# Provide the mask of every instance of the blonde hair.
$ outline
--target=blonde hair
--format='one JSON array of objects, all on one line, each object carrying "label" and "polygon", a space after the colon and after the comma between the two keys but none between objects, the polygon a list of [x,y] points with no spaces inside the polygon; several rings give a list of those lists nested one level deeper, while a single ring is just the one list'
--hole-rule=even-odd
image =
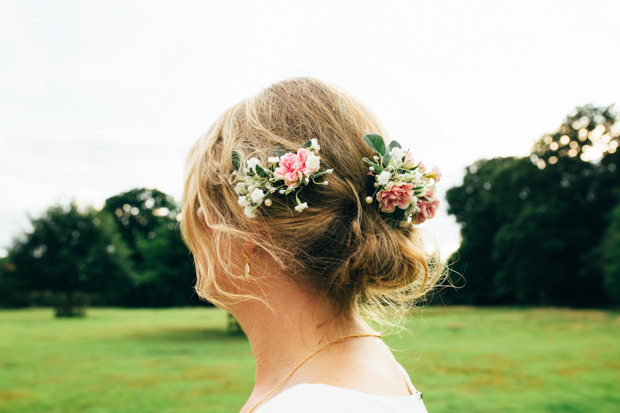
[{"label": "blonde hair", "polygon": [[[335,318],[343,320],[361,312],[366,318],[381,319],[405,312],[434,286],[443,273],[438,252],[433,255],[426,254],[419,229],[405,220],[395,230],[389,227],[375,205],[366,203],[364,181],[369,169],[362,159],[374,155],[362,138],[365,133],[387,134],[375,116],[361,104],[339,88],[311,78],[283,80],[229,108],[195,144],[188,157],[182,207],[182,235],[195,259],[197,278],[195,289],[200,297],[222,307],[235,300],[263,298],[246,294],[248,282],[239,268],[231,263],[230,256],[241,255],[240,245],[250,242],[265,251],[299,284],[332,306]],[[309,185],[299,196],[309,207],[300,213],[294,210],[294,196],[274,194],[271,206],[260,206],[254,219],[246,218],[234,189],[235,181],[231,156],[233,149],[246,159],[257,156],[264,165],[277,145],[293,152],[313,137],[319,141],[322,169],[333,168],[334,172],[328,176],[329,185]],[[224,282],[216,273],[226,274]],[[199,217],[198,208],[204,211]]]}]

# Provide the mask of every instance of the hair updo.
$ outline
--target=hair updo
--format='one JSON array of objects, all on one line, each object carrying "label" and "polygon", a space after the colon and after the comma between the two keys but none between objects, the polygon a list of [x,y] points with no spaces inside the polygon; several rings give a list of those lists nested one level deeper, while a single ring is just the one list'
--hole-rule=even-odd
[{"label": "hair updo", "polygon": [[[272,257],[298,285],[310,290],[331,305],[337,318],[345,319],[359,311],[372,318],[379,318],[406,310],[433,287],[443,272],[437,253],[431,257],[426,253],[418,228],[406,220],[394,229],[387,224],[375,204],[367,204],[364,182],[369,168],[361,159],[375,155],[362,138],[365,133],[387,134],[373,114],[361,104],[340,89],[311,78],[296,78],[277,83],[229,108],[195,144],[188,157],[182,208],[181,233],[195,259],[197,273],[196,292],[202,298],[224,307],[229,300],[261,298],[244,295],[243,285],[249,282],[230,257],[242,254],[238,247],[244,242],[253,243]],[[300,194],[301,201],[309,205],[301,214],[294,210],[296,197],[274,194],[270,207],[263,205],[256,210],[256,218],[248,218],[238,203],[231,155],[234,150],[244,158],[257,157],[264,165],[277,146],[294,152],[310,139],[317,139],[320,145],[321,169],[333,168],[334,172],[326,177],[330,185],[309,185]],[[214,274],[224,272],[226,283]]]}]

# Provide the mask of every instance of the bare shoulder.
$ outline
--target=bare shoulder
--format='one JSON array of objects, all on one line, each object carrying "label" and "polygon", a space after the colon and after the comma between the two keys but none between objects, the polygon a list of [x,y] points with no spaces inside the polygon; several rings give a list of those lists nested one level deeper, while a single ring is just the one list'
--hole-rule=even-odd
[{"label": "bare shoulder", "polygon": [[315,363],[314,368],[299,377],[300,382],[320,383],[349,389],[379,396],[410,396],[408,380],[389,348],[380,340],[361,340],[336,347]]}]

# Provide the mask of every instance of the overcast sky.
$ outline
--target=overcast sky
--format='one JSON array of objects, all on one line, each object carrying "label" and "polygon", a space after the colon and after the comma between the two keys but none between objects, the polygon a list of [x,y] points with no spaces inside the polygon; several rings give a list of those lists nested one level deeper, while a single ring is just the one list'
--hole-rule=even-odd
[{"label": "overcast sky", "polygon": [[[180,199],[184,159],[191,145],[227,107],[280,79],[307,75],[338,84],[372,108],[395,139],[409,147],[429,166],[438,164],[445,174],[439,188],[442,198],[448,188],[461,183],[465,167],[480,158],[528,154],[533,142],[544,133],[553,131],[577,105],[620,103],[619,1],[520,0],[516,1],[239,1],[14,1],[0,1],[0,257],[14,235],[28,227],[28,215],[37,216],[49,205],[75,198],[82,205],[101,206],[107,197],[137,187],[155,187]],[[439,217],[422,225],[439,243],[444,256],[459,246],[459,227],[445,212],[445,200]]]}]

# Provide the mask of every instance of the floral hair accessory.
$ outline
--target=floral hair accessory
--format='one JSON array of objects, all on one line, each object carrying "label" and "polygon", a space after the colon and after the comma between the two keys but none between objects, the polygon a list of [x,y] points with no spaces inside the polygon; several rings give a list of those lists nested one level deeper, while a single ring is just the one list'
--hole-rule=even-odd
[{"label": "floral hair accessory", "polygon": [[396,228],[401,221],[410,219],[415,224],[420,224],[429,219],[434,217],[439,205],[439,201],[436,196],[435,185],[441,178],[441,171],[436,166],[429,172],[422,162],[416,163],[410,151],[405,151],[397,141],[391,141],[387,149],[382,137],[376,134],[365,134],[363,139],[373,151],[377,153],[372,160],[363,157],[363,161],[370,165],[366,183],[367,193],[372,194],[366,197],[365,201],[370,204],[377,200],[379,210],[385,217],[387,222],[392,228]]},{"label": "floral hair accessory", "polygon": [[327,185],[329,181],[316,182],[317,178],[323,175],[332,173],[333,169],[320,171],[320,158],[317,154],[320,149],[317,139],[312,139],[304,144],[296,153],[292,152],[285,153],[280,150],[273,150],[276,156],[268,158],[268,166],[264,167],[258,158],[253,157],[243,163],[240,156],[236,151],[232,151],[232,162],[234,169],[233,174],[238,176],[239,180],[234,189],[239,196],[238,202],[244,209],[245,215],[250,218],[255,218],[255,210],[264,203],[267,207],[272,205],[271,195],[275,193],[286,195],[294,192],[296,201],[295,211],[301,212],[308,207],[307,202],[300,202],[299,194],[305,186],[311,183]]}]

